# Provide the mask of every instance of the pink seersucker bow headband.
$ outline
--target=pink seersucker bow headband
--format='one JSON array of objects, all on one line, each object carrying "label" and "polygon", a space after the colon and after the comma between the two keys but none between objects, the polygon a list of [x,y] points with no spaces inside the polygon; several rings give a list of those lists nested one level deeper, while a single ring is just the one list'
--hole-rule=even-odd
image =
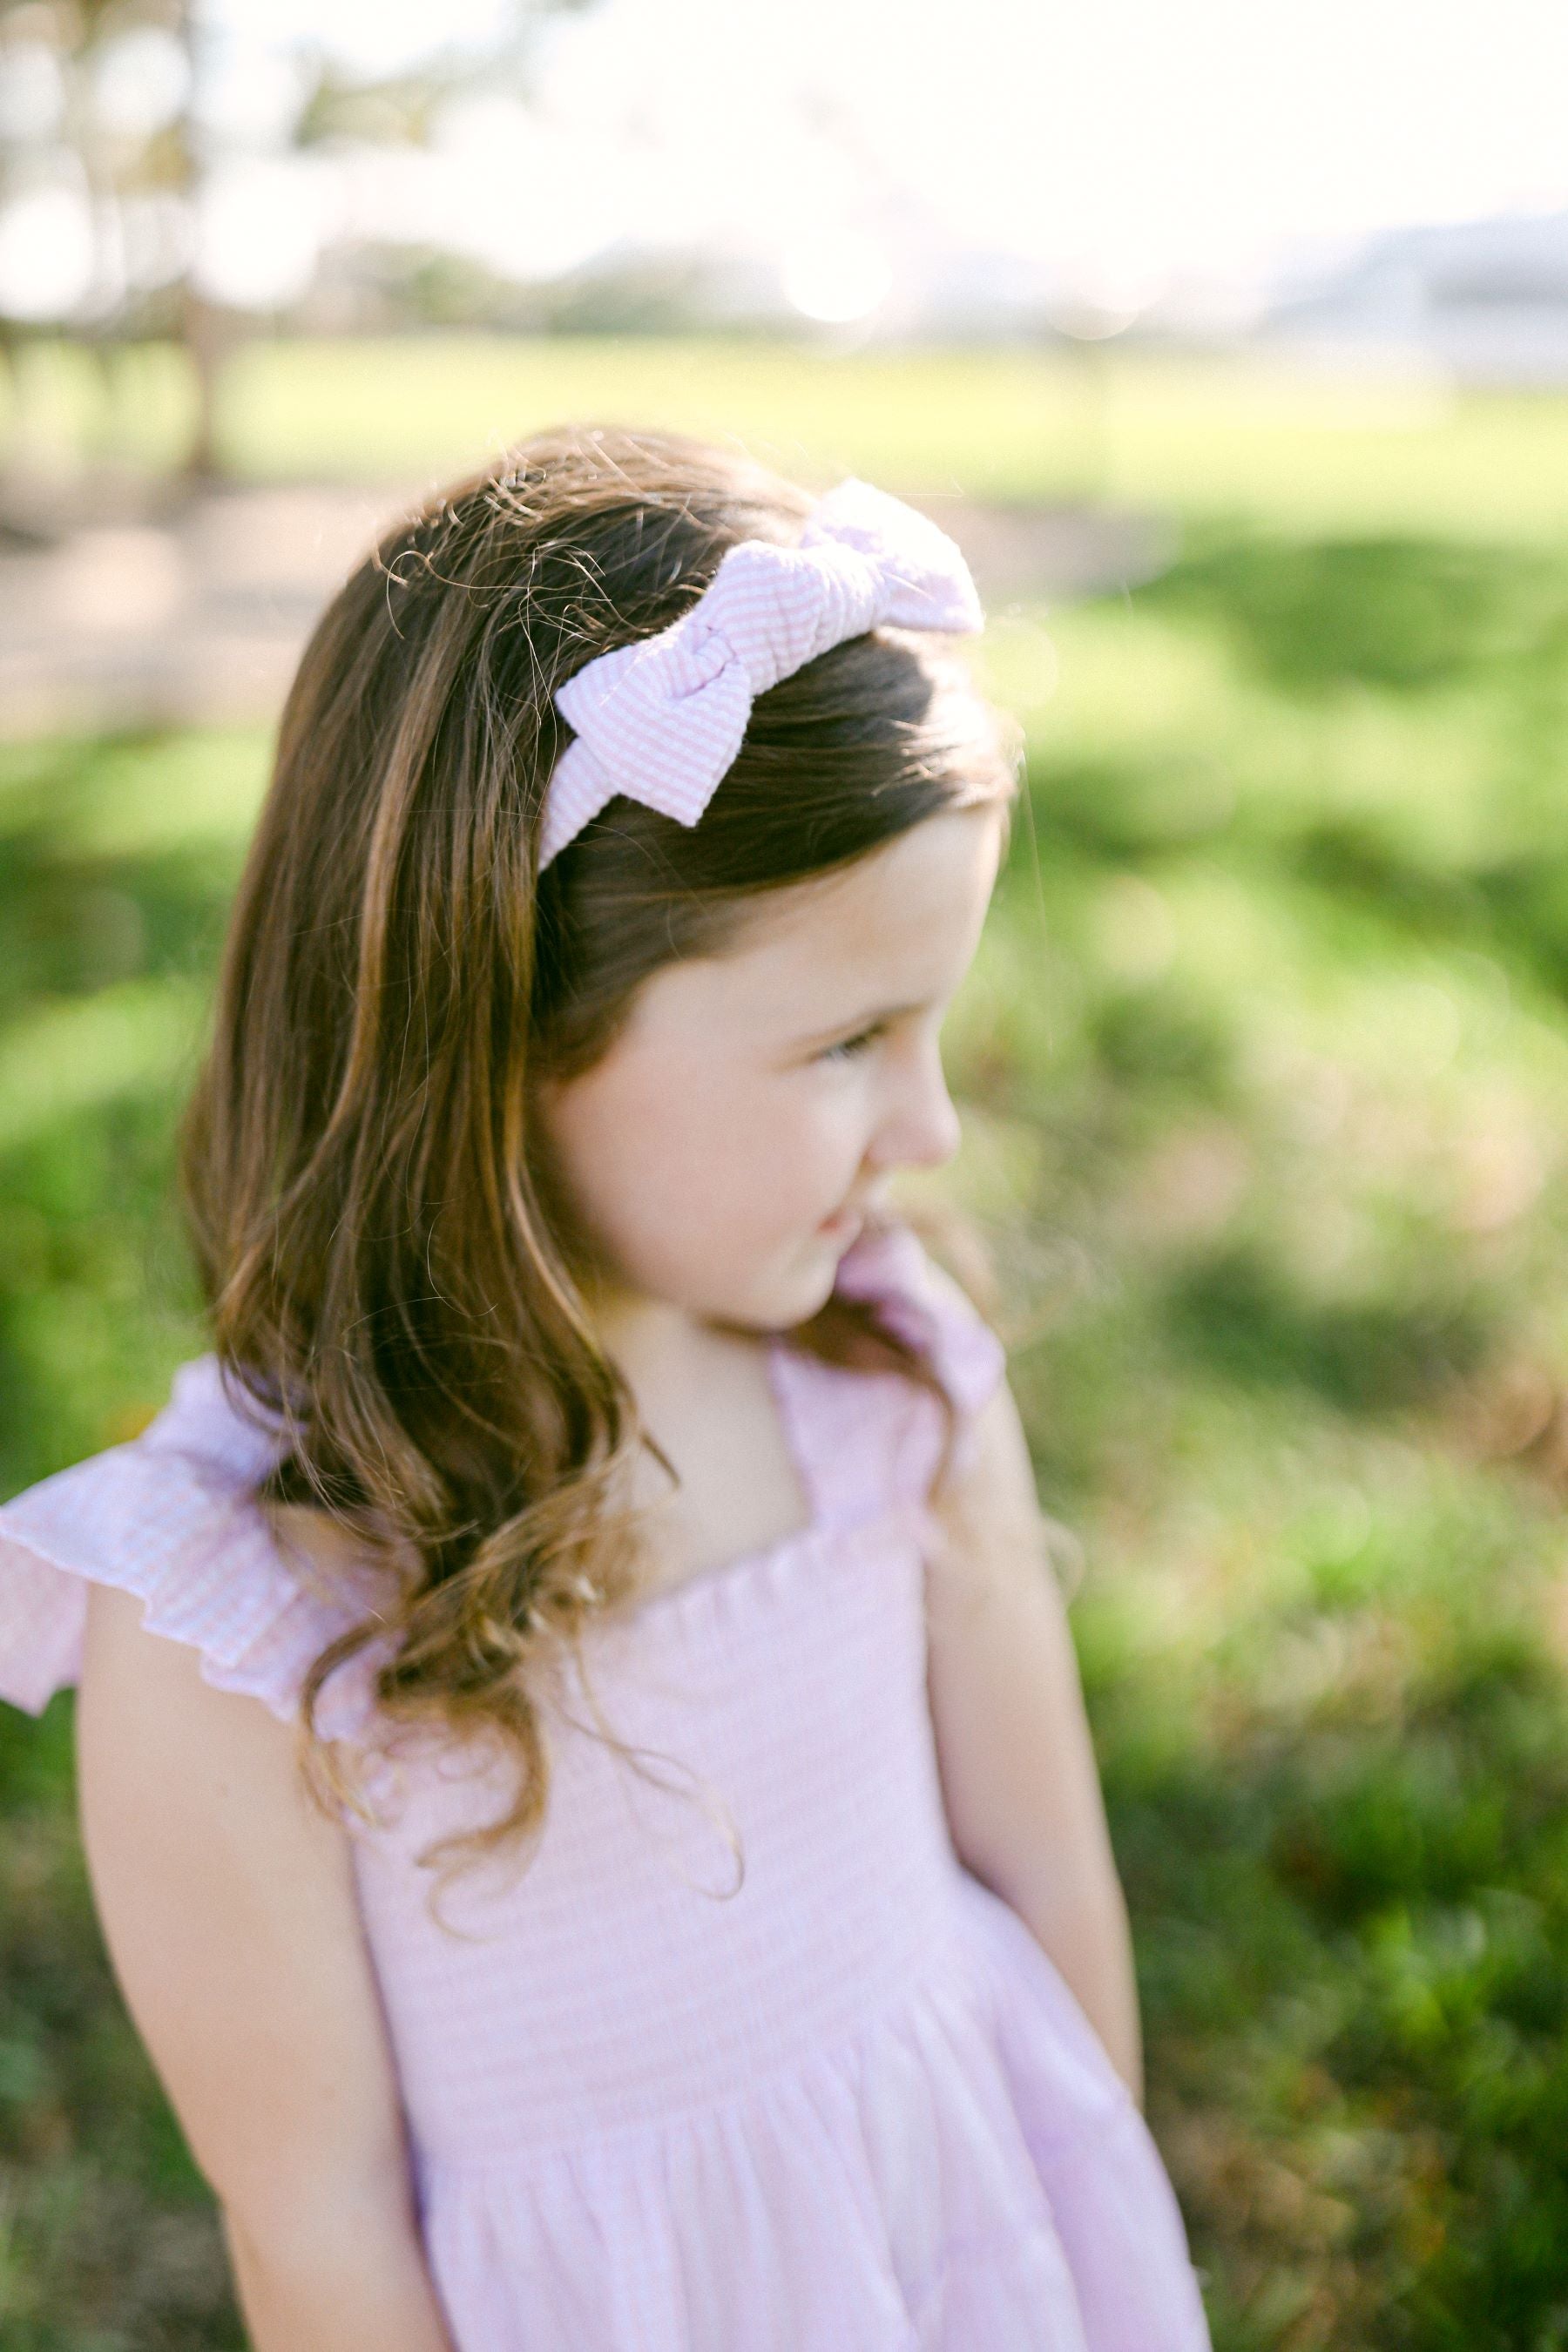
[{"label": "pink seersucker bow headband", "polygon": [[539,861],[540,871],[617,794],[628,795],[689,826],[696,824],[739,752],[753,699],[824,652],[878,625],[959,633],[977,632],[984,619],[973,583],[960,550],[927,516],[863,482],[848,478],[816,503],[796,548],[748,540],[730,549],[698,602],[673,625],[652,637],[616,648],[587,663],[553,697],[575,733],[548,781]]}]

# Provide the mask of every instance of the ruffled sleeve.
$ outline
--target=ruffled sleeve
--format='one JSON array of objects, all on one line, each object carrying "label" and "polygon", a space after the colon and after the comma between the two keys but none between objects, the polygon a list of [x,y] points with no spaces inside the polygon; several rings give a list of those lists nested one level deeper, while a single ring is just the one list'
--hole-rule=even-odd
[{"label": "ruffled sleeve", "polygon": [[[885,1329],[920,1352],[935,1375],[953,1412],[953,1466],[962,1465],[970,1444],[972,1423],[1005,1376],[1004,1345],[955,1281],[933,1263],[910,1228],[900,1223],[867,1229],[840,1260],[835,1286],[839,1295],[870,1304]],[[941,1463],[948,1421],[936,1399],[899,1374],[838,1374],[843,1390],[836,1398],[824,1395],[816,1446],[820,1485],[834,1488],[835,1507],[855,1517],[877,1501],[877,1488],[923,1502]]]},{"label": "ruffled sleeve", "polygon": [[[142,1435],[45,1480],[0,1507],[0,1697],[35,1713],[79,1675],[88,1585],[94,1582],[132,1593],[142,1601],[144,1626],[195,1648],[206,1683],[261,1698],[283,1721],[294,1721],[303,1676],[323,1647],[363,1615],[369,1593],[318,1590],[292,1567],[252,1492],[277,1453],[275,1438],[232,1399],[216,1360],[207,1356],[181,1368],[169,1405]],[[317,1723],[326,1738],[353,1738],[363,1728],[371,1703],[369,1654],[362,1652],[331,1676],[317,1705]]]},{"label": "ruffled sleeve", "polygon": [[910,1226],[892,1224],[866,1230],[839,1262],[835,1287],[842,1296],[874,1304],[879,1320],[893,1335],[916,1348],[931,1365],[962,1420],[973,1417],[991,1396],[1004,1374],[1005,1357],[1002,1343],[956,1282],[933,1264]]}]

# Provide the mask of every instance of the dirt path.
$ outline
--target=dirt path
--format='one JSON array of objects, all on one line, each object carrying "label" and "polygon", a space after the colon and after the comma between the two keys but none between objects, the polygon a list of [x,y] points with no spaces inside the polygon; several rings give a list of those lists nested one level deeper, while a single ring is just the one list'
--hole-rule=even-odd
[{"label": "dirt path", "polygon": [[[6,736],[143,724],[267,719],[276,712],[316,613],[380,527],[424,495],[420,486],[299,486],[219,490],[148,514],[128,500],[99,499],[92,516],[43,510],[23,499],[0,500],[0,732]],[[962,544],[993,611],[1022,599],[1065,600],[1135,583],[1154,574],[1168,558],[1168,532],[1141,513],[982,506],[952,497],[921,502]]]}]

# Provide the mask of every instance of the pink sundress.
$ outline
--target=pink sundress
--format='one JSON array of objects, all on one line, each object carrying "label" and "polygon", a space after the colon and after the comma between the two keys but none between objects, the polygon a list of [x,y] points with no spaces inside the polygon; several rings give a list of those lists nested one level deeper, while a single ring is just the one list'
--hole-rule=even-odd
[{"label": "pink sundress", "polygon": [[[591,1636],[591,1696],[636,1768],[602,1738],[572,1675],[551,1701],[553,1779],[548,1824],[528,1868],[489,1864],[450,1881],[434,1916],[417,1854],[437,1836],[480,1819],[496,1759],[434,1742],[374,1763],[374,1823],[352,1824],[358,1901],[398,2071],[427,2258],[458,2352],[1206,2352],[1209,2338],[1174,2198],[1147,2129],[1058,1973],[1016,1916],[959,1864],[944,1821],[927,1697],[922,1563],[931,1538],[926,1499],[942,1434],[937,1401],[898,1374],[828,1368],[778,1336],[768,1343],[772,1382],[812,1509],[809,1525],[775,1544],[642,1601]],[[300,1580],[249,1496],[270,1441],[231,1405],[212,1358],[180,1371],[170,1404],[143,1435],[44,1482],[0,1510],[0,1696],[35,1711],[78,1672],[87,1579],[138,1593],[149,1628],[197,1647],[209,1683],[256,1696],[289,1720],[305,1666],[357,1610]],[[843,1260],[838,1280],[920,1344],[965,1422],[1002,1375],[996,1338],[902,1226],[866,1235]],[[372,1651],[327,1684],[322,1729],[350,1738],[369,1721]]]}]

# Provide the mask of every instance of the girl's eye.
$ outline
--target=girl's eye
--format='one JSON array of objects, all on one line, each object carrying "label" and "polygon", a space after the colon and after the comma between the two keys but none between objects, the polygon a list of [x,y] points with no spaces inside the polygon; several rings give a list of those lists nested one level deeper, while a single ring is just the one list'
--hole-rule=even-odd
[{"label": "girl's eye", "polygon": [[878,1024],[823,1050],[820,1058],[830,1062],[852,1059],[866,1049],[881,1033],[881,1025]]}]

